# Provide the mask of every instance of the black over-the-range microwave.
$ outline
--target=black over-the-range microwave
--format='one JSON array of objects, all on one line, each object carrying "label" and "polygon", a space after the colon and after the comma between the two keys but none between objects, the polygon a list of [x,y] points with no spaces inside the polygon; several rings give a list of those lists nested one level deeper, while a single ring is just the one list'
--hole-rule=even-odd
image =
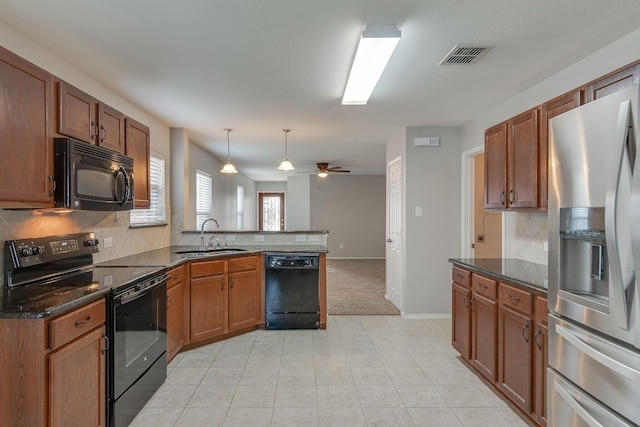
[{"label": "black over-the-range microwave", "polygon": [[55,185],[54,196],[56,208],[67,208],[80,210],[109,211],[128,210],[133,209],[134,198],[133,181],[133,162],[132,158],[108,149],[88,143],[70,138],[54,138],[54,171]]}]

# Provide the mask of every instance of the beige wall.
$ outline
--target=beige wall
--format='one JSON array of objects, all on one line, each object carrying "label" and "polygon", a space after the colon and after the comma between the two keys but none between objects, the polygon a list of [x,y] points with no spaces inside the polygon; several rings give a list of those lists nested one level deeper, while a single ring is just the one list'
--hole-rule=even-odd
[{"label": "beige wall", "polygon": [[384,175],[348,175],[332,174],[325,178],[320,178],[315,175],[310,176],[311,213],[310,221],[312,230],[328,230],[328,258],[385,258],[385,189],[386,181]]}]

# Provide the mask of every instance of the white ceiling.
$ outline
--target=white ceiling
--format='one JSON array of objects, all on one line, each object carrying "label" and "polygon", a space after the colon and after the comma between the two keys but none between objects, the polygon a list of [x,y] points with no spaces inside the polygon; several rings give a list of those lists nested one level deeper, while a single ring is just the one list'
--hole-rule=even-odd
[{"label": "white ceiling", "polygon": [[[222,159],[226,159],[226,126],[236,129],[231,134],[231,157],[238,170],[255,180],[285,180],[286,174],[275,169],[284,155],[284,128],[289,128],[289,158],[300,171],[322,161],[344,166],[359,174],[385,174],[385,143],[408,126],[460,126],[527,88],[639,27],[640,4],[639,0],[561,0],[525,1],[503,0],[133,0],[1,0],[0,19],[171,126],[187,128],[190,138]],[[342,106],[340,102],[360,33],[366,25],[397,25],[403,36],[367,106]],[[474,65],[437,65],[454,45],[464,43],[496,45],[484,58]]]}]

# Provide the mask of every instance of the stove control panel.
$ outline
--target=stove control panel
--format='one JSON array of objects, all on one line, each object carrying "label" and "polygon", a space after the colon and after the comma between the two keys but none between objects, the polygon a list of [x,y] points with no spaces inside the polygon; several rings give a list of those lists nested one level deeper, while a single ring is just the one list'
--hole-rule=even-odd
[{"label": "stove control panel", "polygon": [[5,274],[8,269],[13,269],[38,265],[61,260],[68,258],[84,256],[99,252],[99,240],[95,237],[94,233],[78,233],[74,234],[22,239],[5,241]]}]

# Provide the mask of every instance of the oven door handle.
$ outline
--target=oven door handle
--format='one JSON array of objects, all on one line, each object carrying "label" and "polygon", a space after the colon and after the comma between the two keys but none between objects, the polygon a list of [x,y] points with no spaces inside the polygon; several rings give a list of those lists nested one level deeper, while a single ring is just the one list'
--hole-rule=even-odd
[{"label": "oven door handle", "polygon": [[132,292],[126,292],[123,294],[114,297],[114,305],[119,306],[130,302],[139,298],[143,296],[149,292],[161,286],[165,285],[169,278],[169,275],[164,275],[159,279],[157,283],[149,287]]}]

